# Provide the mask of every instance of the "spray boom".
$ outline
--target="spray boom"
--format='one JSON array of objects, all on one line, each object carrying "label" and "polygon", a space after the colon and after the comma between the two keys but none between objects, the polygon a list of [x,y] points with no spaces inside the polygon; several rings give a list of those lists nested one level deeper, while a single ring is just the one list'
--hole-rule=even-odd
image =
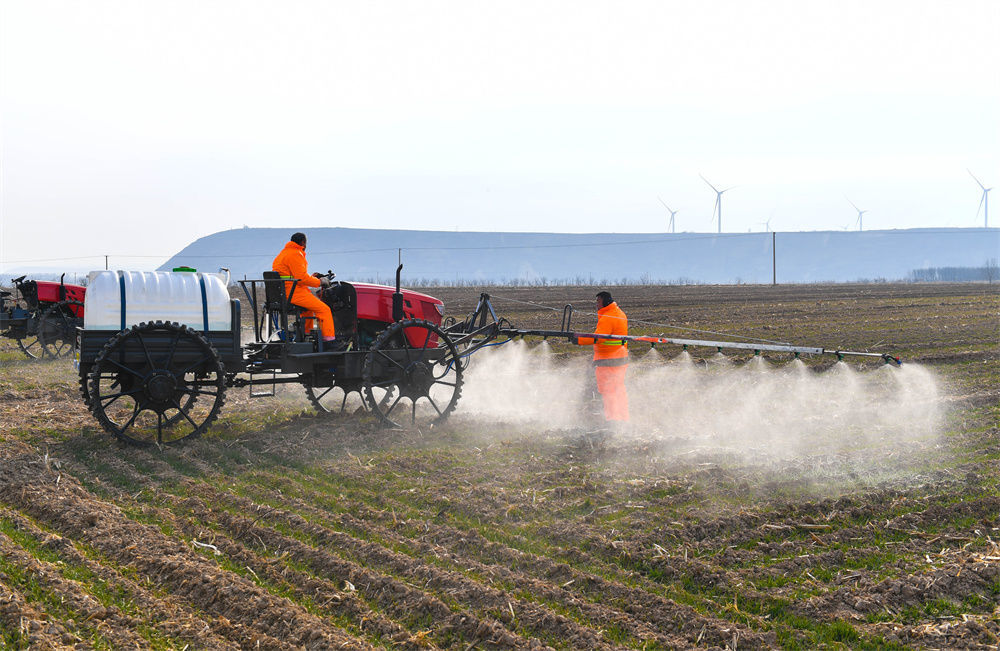
[{"label": "spray boom", "polygon": [[498,319],[487,294],[482,293],[476,310],[463,321],[453,325],[446,331],[455,338],[456,345],[466,348],[466,353],[471,353],[499,336],[511,339],[528,336],[547,338],[564,338],[570,341],[575,341],[581,338],[640,343],[648,343],[652,347],[661,344],[681,346],[685,351],[692,347],[714,348],[720,353],[724,350],[743,350],[752,351],[756,357],[762,352],[777,352],[794,354],[797,359],[801,355],[835,355],[840,362],[847,356],[880,358],[887,364],[901,365],[900,357],[884,353],[854,351],[768,342],[740,342],[690,339],[661,336],[631,335],[617,335],[573,332],[568,329],[570,318],[573,312],[571,304],[563,309],[563,318],[560,330],[528,329],[513,328],[505,319]]},{"label": "spray boom", "polygon": [[564,337],[572,341],[579,338],[591,338],[642,343],[648,343],[654,347],[659,344],[669,344],[681,346],[685,351],[690,347],[715,347],[718,353],[726,349],[752,351],[756,357],[762,352],[773,352],[792,353],[797,357],[803,354],[810,355],[836,355],[839,362],[846,356],[882,358],[886,363],[901,365],[901,358],[889,354],[832,349],[784,344],[776,344],[752,342],[737,342],[673,338],[661,336],[613,335],[594,333],[584,333],[544,330],[504,330],[499,333],[511,337],[538,336],[559,338]]}]

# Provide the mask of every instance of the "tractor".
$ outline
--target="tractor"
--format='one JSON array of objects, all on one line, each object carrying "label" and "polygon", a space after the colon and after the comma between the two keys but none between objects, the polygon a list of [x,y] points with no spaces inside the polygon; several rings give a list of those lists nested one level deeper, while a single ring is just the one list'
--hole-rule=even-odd
[{"label": "tractor", "polygon": [[461,394],[463,368],[459,347],[441,326],[445,306],[439,299],[399,287],[399,268],[396,287],[334,281],[321,292],[321,299],[331,306],[338,334],[349,341],[346,350],[325,350],[312,321],[287,300],[298,281],[285,281],[273,272],[262,273],[262,278],[239,281],[252,313],[247,343],[243,341],[241,301],[228,298],[223,281],[214,274],[154,272],[93,272],[85,322],[77,331],[77,367],[83,400],[105,430],[129,443],[164,445],[202,434],[218,416],[228,389],[248,388],[251,397],[275,396],[278,384],[301,384],[317,411],[344,412],[349,394],[359,394],[363,406],[388,426],[441,423],[455,408]]},{"label": "tractor", "polygon": [[0,335],[15,340],[20,350],[30,359],[67,357],[72,351],[76,338],[76,329],[83,325],[83,316],[86,287],[64,283],[64,273],[59,282],[35,280],[28,280],[23,276],[13,279],[14,292],[0,290]]}]

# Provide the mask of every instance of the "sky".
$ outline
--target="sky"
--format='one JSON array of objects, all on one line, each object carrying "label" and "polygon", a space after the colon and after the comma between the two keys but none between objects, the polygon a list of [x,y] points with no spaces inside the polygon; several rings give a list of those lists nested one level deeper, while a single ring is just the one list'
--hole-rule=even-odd
[{"label": "sky", "polygon": [[[101,268],[106,254],[126,268],[153,268],[193,240],[217,231],[245,226],[305,229],[326,226],[447,230],[575,232],[667,232],[670,208],[676,211],[676,231],[716,232],[715,194],[701,176],[722,190],[722,232],[857,229],[857,209],[865,210],[863,228],[982,227],[981,190],[970,171],[988,187],[1000,184],[1000,7],[996,0],[916,1],[911,0],[813,1],[742,0],[593,2],[585,0],[368,2],[104,1],[0,0],[0,272],[40,265],[78,269]],[[997,199],[989,226],[1000,224]]]}]

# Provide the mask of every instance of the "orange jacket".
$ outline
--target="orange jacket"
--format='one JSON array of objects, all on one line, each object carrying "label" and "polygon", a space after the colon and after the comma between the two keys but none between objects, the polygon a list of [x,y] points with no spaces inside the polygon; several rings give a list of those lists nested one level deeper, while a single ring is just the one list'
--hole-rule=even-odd
[{"label": "orange jacket", "polygon": [[[628,335],[628,322],[625,313],[618,307],[617,303],[613,302],[598,311],[598,322],[594,332],[600,334]],[[593,344],[594,350],[593,360],[603,360],[627,358],[628,354],[627,342],[619,340],[611,340],[580,337],[576,342],[581,345],[588,345]]]},{"label": "orange jacket", "polygon": [[[296,298],[305,295],[313,296],[308,287],[318,287],[322,284],[319,279],[307,273],[307,263],[304,251],[304,247],[294,242],[289,241],[275,259],[272,264],[272,269],[286,279],[296,279],[300,281],[295,286],[294,293],[289,297],[291,302],[295,303]],[[290,291],[293,283],[285,282],[286,293]]]}]

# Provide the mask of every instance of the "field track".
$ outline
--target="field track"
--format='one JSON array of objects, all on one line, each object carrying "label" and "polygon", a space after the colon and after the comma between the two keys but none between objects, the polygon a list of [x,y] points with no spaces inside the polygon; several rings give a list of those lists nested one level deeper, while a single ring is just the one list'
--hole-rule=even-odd
[{"label": "field track", "polygon": [[[233,390],[218,424],[203,439],[165,450],[130,448],[108,438],[86,410],[68,362],[22,362],[8,346],[0,351],[0,648],[195,649],[442,649],[891,648],[997,648],[1000,643],[1000,293],[995,285],[880,285],[744,287],[612,287],[639,332],[662,332],[662,324],[802,343],[891,352],[932,371],[939,380],[944,424],[939,438],[889,450],[876,447],[854,452],[879,459],[878,472],[857,472],[841,449],[776,461],[705,450],[673,457],[644,433],[596,444],[576,430],[534,430],[505,422],[481,422],[461,409],[442,427],[423,432],[380,429],[365,413],[318,417],[297,389],[272,400],[252,400]],[[496,307],[519,327],[555,327],[564,303],[590,307],[593,288],[496,288]],[[478,289],[423,290],[444,299],[451,315],[472,309]],[[584,353],[555,344],[557,358]]]}]

